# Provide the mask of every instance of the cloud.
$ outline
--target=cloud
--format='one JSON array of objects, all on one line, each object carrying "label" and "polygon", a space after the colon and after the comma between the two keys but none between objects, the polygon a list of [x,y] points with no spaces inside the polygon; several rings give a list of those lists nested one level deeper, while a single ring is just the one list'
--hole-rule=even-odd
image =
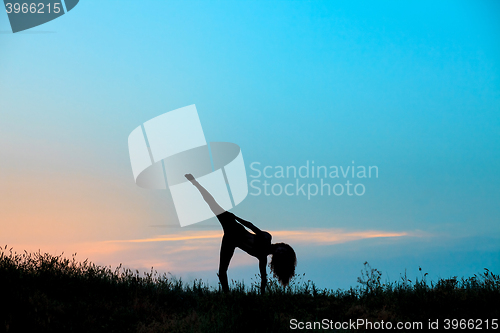
[{"label": "cloud", "polygon": [[[393,237],[401,237],[411,235],[407,232],[390,232],[370,230],[368,231],[358,231],[354,232],[341,229],[308,229],[306,230],[297,230],[293,231],[283,230],[269,231],[273,236],[273,242],[276,242],[277,239],[290,242],[299,243],[313,243],[330,244],[341,243],[368,238]],[[174,234],[166,235],[150,238],[140,239],[122,240],[108,241],[111,242],[140,243],[157,242],[185,242],[199,240],[220,239],[223,235],[222,231],[209,230],[207,231],[187,231]]]},{"label": "cloud", "polygon": [[[40,246],[41,250],[55,254],[59,254],[54,250],[64,249],[65,253],[77,253],[80,260],[88,259],[97,264],[115,267],[121,264],[125,267],[135,270],[144,271],[150,271],[152,267],[159,272],[170,272],[179,275],[191,272],[212,271],[216,272],[218,268],[220,244],[223,234],[222,230],[181,230],[170,234],[146,238],[77,243],[53,243]],[[371,230],[365,231],[351,231],[340,229],[308,229],[306,230],[281,230],[269,231],[273,236],[273,242],[286,242],[297,248],[314,247],[338,244],[367,239],[418,236],[418,232],[398,232]],[[237,250],[231,262],[231,267],[239,267],[257,264],[257,259]],[[26,249],[20,244],[13,244],[17,251]]]},{"label": "cloud", "polygon": [[134,243],[155,242],[178,241],[186,241],[198,239],[202,240],[203,239],[211,239],[215,238],[219,239],[223,236],[221,231],[215,231],[211,230],[209,231],[200,231],[184,233],[180,233],[176,235],[167,235],[144,239],[140,239],[109,241],[110,242],[129,242]]},{"label": "cloud", "polygon": [[340,229],[310,229],[312,230],[289,231],[275,231],[271,233],[275,242],[277,238],[296,243],[301,243],[331,244],[343,243],[363,239],[370,238],[393,237],[400,237],[410,235],[406,232],[395,232],[373,231],[363,231],[351,232]]},{"label": "cloud", "polygon": [[[178,272],[188,272],[212,270],[216,270],[218,266],[220,243],[223,234],[222,230],[182,230],[175,233],[149,238],[139,239],[113,240],[102,243],[109,244],[119,244],[129,249],[141,247],[144,254],[144,258],[137,257],[133,260],[133,264],[143,266],[146,262],[156,264],[155,268],[165,271]],[[337,244],[364,239],[388,237],[401,237],[413,235],[415,233],[403,232],[392,232],[372,230],[366,231],[348,231],[340,229],[309,229],[292,231],[284,230],[269,231],[273,236],[273,242],[287,242],[296,246],[315,244],[315,246]],[[237,250],[231,262],[232,267],[256,264],[256,259]]]}]

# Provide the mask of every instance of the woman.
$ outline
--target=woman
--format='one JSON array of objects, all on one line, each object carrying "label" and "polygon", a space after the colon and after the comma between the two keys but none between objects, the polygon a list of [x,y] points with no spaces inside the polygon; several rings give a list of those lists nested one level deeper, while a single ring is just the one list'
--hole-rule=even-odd
[{"label": "woman", "polygon": [[[296,257],[294,250],[287,244],[281,243],[271,244],[272,237],[268,232],[260,230],[250,222],[246,221],[223,209],[206,189],[199,184],[191,174],[184,175],[200,192],[212,211],[217,217],[223,228],[224,232],[221,245],[220,256],[219,271],[218,275],[223,291],[228,293],[229,289],[227,275],[227,270],[235,249],[237,247],[259,260],[259,266],[261,278],[261,293],[264,293],[267,281],[267,275],[266,271],[267,261],[267,256],[272,255],[270,266],[275,277],[279,280],[282,285],[287,286],[291,278],[295,275]],[[253,234],[246,230],[245,227],[251,230]]]}]

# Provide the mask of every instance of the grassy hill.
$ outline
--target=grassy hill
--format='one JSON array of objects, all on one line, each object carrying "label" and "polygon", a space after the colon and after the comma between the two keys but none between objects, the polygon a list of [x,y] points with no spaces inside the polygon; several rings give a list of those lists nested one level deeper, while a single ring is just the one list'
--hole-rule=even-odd
[{"label": "grassy hill", "polygon": [[[0,253],[0,332],[231,332],[289,332],[291,325],[297,328],[306,327],[327,328],[335,331],[335,322],[340,331],[352,330],[352,323],[358,320],[367,320],[374,323],[396,326],[398,322],[421,322],[425,329],[431,321],[439,320],[440,329],[446,325],[445,319],[463,319],[447,325],[476,325],[486,329],[486,323],[491,328],[500,316],[500,277],[486,270],[481,274],[466,279],[454,277],[429,283],[424,273],[419,280],[412,281],[405,277],[393,283],[381,283],[381,272],[365,264],[365,269],[358,279],[359,287],[346,290],[320,290],[310,281],[304,281],[304,275],[297,277],[288,288],[281,288],[274,279],[269,279],[269,290],[263,295],[259,295],[257,283],[247,286],[237,282],[232,283],[231,293],[226,294],[199,281],[188,284],[155,272],[142,273],[119,267],[114,270],[88,262],[40,253],[15,253],[5,247]],[[359,330],[368,327],[360,324]],[[344,322],[344,329],[339,326]]]}]

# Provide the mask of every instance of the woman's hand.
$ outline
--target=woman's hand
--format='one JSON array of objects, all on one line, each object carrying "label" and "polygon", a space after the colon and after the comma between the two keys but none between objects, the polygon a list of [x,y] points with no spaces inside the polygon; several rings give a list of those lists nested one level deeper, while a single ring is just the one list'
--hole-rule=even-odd
[{"label": "woman's hand", "polygon": [[194,176],[191,174],[185,174],[185,177],[190,181],[191,181],[195,180]]}]

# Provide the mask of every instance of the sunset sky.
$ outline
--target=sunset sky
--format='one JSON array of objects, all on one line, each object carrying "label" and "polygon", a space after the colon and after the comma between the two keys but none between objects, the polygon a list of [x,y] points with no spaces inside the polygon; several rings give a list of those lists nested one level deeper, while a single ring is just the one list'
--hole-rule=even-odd
[{"label": "sunset sky", "polygon": [[[323,288],[346,288],[355,284],[365,261],[382,272],[382,278],[394,281],[407,271],[409,278],[420,277],[419,266],[434,280],[440,277],[470,276],[487,268],[498,274],[500,270],[500,2],[496,1],[387,2],[285,1],[112,1],[82,0],[71,12],[38,27],[13,34],[5,11],[0,14],[0,247],[72,255],[100,264],[148,271],[152,268],[187,280],[202,279],[216,287],[221,228],[215,218],[181,229],[169,191],[141,189],[134,183],[127,144],[128,135],[138,126],[160,114],[195,103],[207,141],[236,142],[241,148],[249,182],[258,180],[283,187],[290,183],[364,184],[364,195],[255,195],[255,188],[232,212],[272,233],[274,241],[291,243],[298,255],[297,271]],[[313,166],[334,167],[377,166],[378,177],[305,178],[255,178],[267,166],[272,176],[279,166]],[[257,260],[237,250],[228,272],[229,278],[250,282],[258,272]]]}]

